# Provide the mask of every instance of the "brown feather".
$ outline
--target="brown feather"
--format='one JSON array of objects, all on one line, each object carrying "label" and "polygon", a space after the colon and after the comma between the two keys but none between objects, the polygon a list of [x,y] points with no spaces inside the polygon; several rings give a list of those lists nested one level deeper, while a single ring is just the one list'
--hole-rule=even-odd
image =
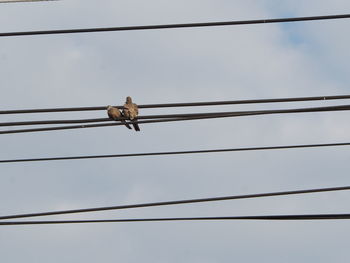
[{"label": "brown feather", "polygon": [[[123,115],[127,118],[132,121],[137,119],[139,113],[137,104],[133,103],[131,97],[127,97],[126,99],[126,103],[124,104]],[[133,122],[134,129],[137,131],[140,131],[138,124]]]},{"label": "brown feather", "polygon": [[[119,120],[119,118],[123,117],[123,116],[119,109],[115,107],[108,106],[107,109],[107,113],[110,119],[117,121]],[[128,129],[132,129],[128,123],[124,120],[120,120]]]}]

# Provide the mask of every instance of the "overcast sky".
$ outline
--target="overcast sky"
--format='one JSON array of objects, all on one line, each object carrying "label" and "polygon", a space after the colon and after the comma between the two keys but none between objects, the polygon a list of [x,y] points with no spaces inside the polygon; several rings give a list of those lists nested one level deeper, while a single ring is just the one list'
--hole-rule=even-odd
[{"label": "overcast sky", "polygon": [[[182,29],[0,38],[0,109],[8,109],[114,105],[123,103],[126,96],[132,96],[137,104],[268,98],[349,94],[350,20]],[[349,185],[349,147],[337,148],[307,149],[198,155],[7,164],[0,165],[0,215],[10,214],[204,197]],[[36,226],[8,226],[0,228],[0,257],[2,262],[201,262],[348,262],[349,221],[274,222],[179,222]],[[51,132],[0,135],[0,159],[203,149],[350,141],[348,112],[337,112],[248,117],[199,121],[142,125],[139,133],[128,130],[123,126]],[[349,0],[216,0],[151,0],[147,1],[91,0],[63,0],[37,3],[4,3],[0,5],[0,32],[35,30],[219,21],[338,14],[350,13]],[[40,219],[73,219],[102,218],[216,216],[277,214],[349,213],[350,192],[331,193],[155,208],[44,218]],[[211,110],[229,111],[251,109],[332,105],[336,102],[311,102],[298,104],[229,106],[207,108],[142,110],[141,114],[185,112]],[[2,115],[0,121],[70,118],[104,118],[107,114],[103,111],[72,114]]]}]

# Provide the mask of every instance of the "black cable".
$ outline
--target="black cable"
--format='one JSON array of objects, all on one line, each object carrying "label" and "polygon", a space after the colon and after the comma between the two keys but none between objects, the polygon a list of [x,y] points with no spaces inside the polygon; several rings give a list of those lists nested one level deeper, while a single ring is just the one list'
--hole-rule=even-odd
[{"label": "black cable", "polygon": [[257,24],[280,23],[288,22],[311,21],[322,20],[339,19],[343,19],[350,18],[350,14],[343,14],[339,15],[312,16],[306,17],[283,18],[271,19],[262,19],[250,20],[232,21],[214,22],[194,23],[172,24],[137,26],[106,27],[102,28],[69,29],[57,30],[26,31],[20,32],[12,32],[0,33],[0,37],[20,36],[37,35],[67,34],[76,33],[102,32],[121,31],[148,30],[162,29],[181,28],[207,27],[220,26],[246,25]]},{"label": "black cable", "polygon": [[8,0],[6,1],[0,0],[0,3],[17,3],[22,2],[20,3],[31,2],[37,2],[52,1],[61,1],[59,0]]},{"label": "black cable", "polygon": [[[223,118],[245,116],[263,115],[272,114],[300,113],[315,112],[345,111],[350,110],[350,105],[341,105],[337,106],[318,107],[306,108],[291,109],[271,110],[249,111],[222,112],[210,113],[179,114],[167,115],[158,115],[140,116],[139,119],[146,119],[158,118],[154,120],[137,121],[138,124],[147,124],[152,123],[171,122],[206,119]],[[44,128],[35,128],[14,130],[10,130],[0,131],[0,134],[10,134],[18,133],[39,132],[48,131],[63,130],[74,129],[103,127],[112,126],[120,126],[125,124],[121,123],[112,122],[114,123],[96,124],[88,124],[68,126],[59,126]],[[175,116],[181,116],[177,118]],[[124,117],[119,119],[125,119]]]},{"label": "black cable", "polygon": [[[97,124],[92,124],[69,126],[47,127],[49,128],[38,128],[26,129],[14,130],[0,131],[0,134],[12,134],[18,133],[39,132],[47,131],[64,130],[72,129],[91,128],[103,127],[112,126],[119,126],[124,125],[126,124],[119,123],[113,122],[115,123]],[[172,122],[190,120],[208,119],[213,118],[218,118],[231,117],[229,116],[226,115],[222,116],[214,116],[210,117],[204,116],[205,117],[184,118],[172,118],[166,119],[156,120],[134,121],[135,123],[142,124],[151,123]]]},{"label": "black cable", "polygon": [[0,123],[0,126],[4,127],[7,126],[23,126],[40,125],[59,124],[63,124],[82,123],[101,122],[113,122],[115,121],[109,118],[96,118],[94,119],[86,119],[66,120],[51,120],[31,121],[11,122],[6,122]]},{"label": "black cable", "polygon": [[69,160],[90,159],[113,158],[133,157],[150,156],[175,155],[193,154],[206,153],[233,152],[249,151],[268,150],[292,149],[301,148],[310,148],[329,147],[350,146],[350,141],[345,143],[339,143],[317,144],[291,145],[283,146],[271,146],[257,147],[235,148],[222,149],[204,150],[181,151],[165,152],[141,153],[121,154],[99,155],[76,156],[64,157],[39,158],[21,159],[16,159],[0,160],[0,163],[8,163],[31,162],[46,161]]},{"label": "black cable", "polygon": [[99,220],[65,220],[43,221],[14,221],[0,222],[0,225],[37,225],[60,224],[72,224],[95,223],[106,223],[139,222],[149,222],[182,221],[215,221],[238,220],[283,220],[281,221],[290,220],[346,220],[350,219],[350,214],[310,214],[308,215],[276,215],[254,216],[237,216],[215,217],[195,217],[173,218],[145,218],[123,219]]},{"label": "black cable", "polygon": [[[113,122],[123,120],[128,120],[127,118],[123,117],[112,120],[109,118],[81,119],[71,120],[55,120],[33,121],[11,122],[0,123],[0,126],[23,126],[40,125],[57,124],[88,123],[109,122]],[[190,117],[205,117],[225,116],[229,115],[231,116],[234,114],[238,116],[242,116],[246,114],[256,113],[256,111],[248,111],[244,112],[219,112],[205,113],[183,114],[178,114],[156,115],[150,115],[138,116],[138,119],[142,120],[143,119],[169,119],[169,120],[177,118],[186,119]],[[101,126],[111,126],[109,124]],[[76,127],[78,126],[73,126]]]},{"label": "black cable", "polygon": [[174,205],[199,203],[219,201],[232,200],[244,199],[257,198],[279,196],[295,195],[299,194],[318,193],[324,192],[339,191],[350,190],[350,186],[346,186],[342,187],[323,188],[313,189],[299,190],[289,191],[275,192],[255,194],[237,195],[206,198],[169,201],[148,203],[143,203],[127,205],[122,205],[103,207],[88,208],[82,209],[66,210],[46,212],[36,213],[21,214],[4,216],[0,216],[0,220],[13,219],[33,217],[50,216],[54,215],[71,214],[93,212],[113,210],[131,209],[136,208],[154,207]]},{"label": "black cable", "polygon": [[[224,101],[199,102],[181,103],[154,104],[138,105],[139,108],[153,108],[176,107],[184,107],[207,106],[232,105],[245,104],[275,103],[288,102],[316,101],[325,100],[335,100],[350,99],[350,95],[337,95],[335,96],[324,96],[302,97],[286,98],[264,99],[236,100]],[[108,106],[97,106],[93,107],[80,107],[58,108],[34,109],[8,110],[0,110],[0,114],[14,114],[37,113],[59,112],[80,111],[91,111],[106,110]],[[124,109],[122,105],[116,106],[120,109]]]},{"label": "black cable", "polygon": [[[174,114],[150,115],[138,116],[138,119],[142,120],[153,119],[170,119],[181,118],[181,120],[185,120],[185,118],[202,117],[204,118],[209,117],[227,117],[250,116],[255,115],[274,114],[297,113],[315,112],[328,111],[337,111],[350,110],[350,105],[339,105],[337,106],[314,107],[308,108],[285,109],[269,110],[243,111],[225,112],[218,112],[196,113]],[[95,118],[93,119],[88,119],[66,120],[55,120],[33,121],[12,122],[8,122],[0,123],[0,126],[14,126],[37,125],[59,124],[80,123],[105,122],[115,122],[108,118]],[[123,117],[122,118],[118,118],[118,120],[128,120]],[[109,127],[109,124],[105,125]]]},{"label": "black cable", "polygon": [[[193,117],[201,117],[208,118],[206,117],[235,116],[242,116],[260,113],[264,113],[261,111],[241,111],[237,112],[218,112],[181,114],[152,115],[137,116],[139,120],[148,119],[167,119],[171,120],[176,118],[177,119],[181,118],[183,120]],[[86,119],[64,120],[50,120],[32,121],[6,122],[0,123],[0,126],[4,127],[5,126],[25,126],[38,125],[61,124],[84,123],[112,122],[123,120],[128,120],[126,117],[122,117],[115,120],[111,120],[110,118],[102,118]],[[110,126],[110,124],[105,125],[100,126]],[[78,125],[73,127],[79,127]],[[99,125],[95,127],[100,127]]]}]

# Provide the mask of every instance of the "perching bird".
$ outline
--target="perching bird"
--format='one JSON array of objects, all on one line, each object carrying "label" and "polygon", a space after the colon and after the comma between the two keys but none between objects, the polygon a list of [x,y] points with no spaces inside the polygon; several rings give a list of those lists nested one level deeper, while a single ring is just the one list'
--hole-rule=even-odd
[{"label": "perching bird", "polygon": [[137,121],[138,111],[138,106],[134,103],[132,101],[131,97],[128,96],[126,99],[126,103],[124,104],[123,115],[127,118],[132,121],[133,126],[135,130],[136,131],[140,131],[140,129],[137,123],[133,122],[136,121]]},{"label": "perching bird", "polygon": [[[118,108],[110,106],[109,104],[107,108],[107,113],[110,119],[117,121],[118,121],[119,118],[124,117],[122,113]],[[128,129],[132,129],[128,123],[124,120],[121,120],[121,121]]]}]

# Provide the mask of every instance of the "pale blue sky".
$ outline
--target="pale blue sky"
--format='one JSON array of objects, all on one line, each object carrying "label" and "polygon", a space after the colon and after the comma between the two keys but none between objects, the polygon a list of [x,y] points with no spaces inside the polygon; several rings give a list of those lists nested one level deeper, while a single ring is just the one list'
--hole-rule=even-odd
[{"label": "pale blue sky", "polygon": [[[1,109],[34,108],[121,104],[129,94],[139,104],[175,102],[349,94],[349,54],[350,38],[347,33],[350,20],[211,28],[25,37],[0,38],[0,61]],[[349,148],[335,148],[182,156],[8,164],[0,166],[0,210],[2,215],[27,212],[114,205],[165,200],[349,185]],[[348,262],[349,221],[301,222],[253,222],[186,222],[93,225],[0,227],[0,253],[3,262],[139,262]],[[348,112],[339,112],[241,118],[141,126],[142,131],[137,133],[118,127],[0,136],[0,159],[72,155],[104,154],[287,144],[350,141]],[[169,1],[165,0],[131,1],[62,0],[57,2],[0,5],[0,32],[47,29],[232,20],[349,13],[350,2],[345,0],[277,1],[240,0],[230,1],[189,0]],[[312,195],[146,209],[68,216],[63,218],[103,218],[238,215],[348,212],[349,192]],[[0,121],[43,118],[104,117],[104,112],[51,115],[1,116]],[[229,110],[272,107],[270,105],[214,107],[210,110]],[[171,109],[143,110],[141,114],[172,113]],[[334,103],[290,104],[281,106],[330,105]]]}]

